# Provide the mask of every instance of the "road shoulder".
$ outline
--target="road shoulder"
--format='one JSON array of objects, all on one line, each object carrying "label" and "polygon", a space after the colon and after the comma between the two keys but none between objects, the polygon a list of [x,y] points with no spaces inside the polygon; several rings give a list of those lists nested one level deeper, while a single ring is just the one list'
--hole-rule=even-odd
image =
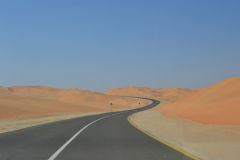
[{"label": "road shoulder", "polygon": [[138,126],[143,129],[160,139],[178,148],[204,160],[212,160],[216,159],[221,160],[235,160],[237,154],[238,156],[240,152],[239,148],[240,134],[240,127],[232,126],[223,126],[205,125],[188,121],[178,119],[174,119],[167,117],[160,112],[158,112],[153,109],[141,112],[135,114],[131,116],[131,121]]}]

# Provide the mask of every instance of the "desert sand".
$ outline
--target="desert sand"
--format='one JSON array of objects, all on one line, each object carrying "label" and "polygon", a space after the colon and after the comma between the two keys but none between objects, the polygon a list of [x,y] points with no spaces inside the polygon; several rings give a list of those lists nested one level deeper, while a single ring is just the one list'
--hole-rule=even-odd
[{"label": "desert sand", "polygon": [[95,114],[97,113],[108,112],[110,111],[110,103],[112,103],[112,111],[116,111],[130,109],[144,106],[149,103],[147,100],[106,95],[102,93],[99,93],[86,90],[72,89],[59,89],[43,86],[15,86],[11,87],[0,87],[0,130],[2,131],[11,130],[17,127],[26,127],[26,124],[30,126],[34,123],[47,122],[65,119],[69,117],[69,114],[74,115],[73,117],[84,115]]},{"label": "desert sand", "polygon": [[111,89],[105,92],[105,94],[110,95],[127,96],[146,97],[156,99],[161,101],[174,102],[180,99],[185,98],[201,90],[201,88],[195,89],[174,88],[168,88],[156,89],[144,87],[139,87],[132,86],[128,87],[122,88],[117,88]]},{"label": "desert sand", "polygon": [[[24,87],[17,86],[13,87],[0,87],[0,107],[1,111],[0,114],[0,119],[6,119],[19,117],[37,114],[62,113],[71,112],[106,112],[111,110],[109,104],[112,103],[114,111],[119,110],[129,109],[141,106],[145,104],[144,100],[122,97],[103,95],[105,94],[85,90],[73,89],[59,89],[42,86],[26,86]],[[138,102],[142,102],[139,106]]]},{"label": "desert sand", "polygon": [[207,88],[203,89],[197,93],[193,95],[175,102],[175,103],[168,104],[161,108],[157,108],[156,111],[161,111],[168,116],[178,118],[182,118],[202,123],[206,124],[229,125],[240,125],[240,78],[231,78],[215,84]]},{"label": "desert sand", "polygon": [[131,120],[137,125],[163,140],[175,146],[204,160],[234,160],[238,159],[240,151],[240,144],[239,146],[240,138],[240,78],[231,78],[215,84],[205,89],[201,89],[196,93],[181,99],[172,103],[162,101],[161,104],[151,110],[138,113],[131,116]]},{"label": "desert sand", "polygon": [[240,126],[228,126],[212,125],[208,125],[176,118],[172,118],[165,115],[160,112],[157,112],[153,110],[150,110],[137,113],[131,116],[131,121],[133,121],[136,125],[162,140],[174,146],[203,160],[237,160],[240,155],[240,149],[239,145],[240,139]]}]

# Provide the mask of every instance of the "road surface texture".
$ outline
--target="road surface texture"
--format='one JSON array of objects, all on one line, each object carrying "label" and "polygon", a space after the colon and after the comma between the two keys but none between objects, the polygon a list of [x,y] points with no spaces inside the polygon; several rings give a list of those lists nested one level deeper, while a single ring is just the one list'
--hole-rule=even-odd
[{"label": "road surface texture", "polygon": [[127,117],[134,113],[151,108],[157,105],[160,102],[152,99],[153,103],[145,107],[137,109],[125,111],[108,113],[101,114],[61,121],[37,126],[11,132],[0,134],[0,160],[192,160],[192,158],[188,157],[182,153],[175,150],[157,141],[135,128],[128,122]]}]

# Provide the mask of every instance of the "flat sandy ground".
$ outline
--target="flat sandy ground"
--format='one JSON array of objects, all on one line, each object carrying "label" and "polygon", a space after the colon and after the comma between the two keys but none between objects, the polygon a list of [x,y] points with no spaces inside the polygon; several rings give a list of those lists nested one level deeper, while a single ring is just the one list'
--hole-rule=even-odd
[{"label": "flat sandy ground", "polygon": [[97,114],[100,114],[100,112],[96,113],[79,113],[75,112],[77,113],[68,113],[50,114],[37,115],[31,116],[27,116],[19,118],[17,118],[9,120],[1,120],[0,123],[0,133],[2,133],[20,129],[22,128],[31,127],[31,126],[43,124],[63,120],[80,117]]},{"label": "flat sandy ground", "polygon": [[239,159],[240,155],[240,126],[226,126],[208,125],[180,119],[169,118],[161,113],[153,109],[134,114],[130,119],[137,125],[142,128],[161,139],[175,146],[204,160],[235,160]]}]

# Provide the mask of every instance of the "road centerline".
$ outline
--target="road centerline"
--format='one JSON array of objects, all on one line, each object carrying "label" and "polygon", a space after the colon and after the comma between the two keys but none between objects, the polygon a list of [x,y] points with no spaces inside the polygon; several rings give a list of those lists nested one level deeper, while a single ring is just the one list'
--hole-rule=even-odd
[{"label": "road centerline", "polygon": [[[112,115],[108,115],[100,118],[91,122],[82,128],[76,133],[67,141],[53,154],[52,154],[50,158],[47,159],[49,160],[55,160],[60,153],[74,140],[77,136],[87,128],[93,124],[103,119],[116,115],[116,114],[110,114]],[[120,113],[116,113],[118,114]]]}]

